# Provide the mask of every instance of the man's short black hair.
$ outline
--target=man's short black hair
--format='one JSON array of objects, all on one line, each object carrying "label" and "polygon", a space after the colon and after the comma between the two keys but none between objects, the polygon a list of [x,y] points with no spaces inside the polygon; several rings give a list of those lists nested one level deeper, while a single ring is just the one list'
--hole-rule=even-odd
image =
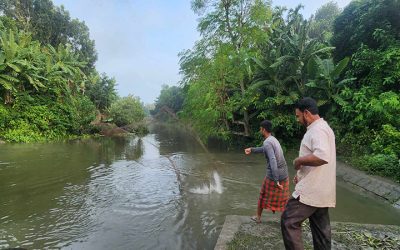
[{"label": "man's short black hair", "polygon": [[305,112],[303,111],[308,110],[311,114],[315,115],[320,113],[319,112],[318,108],[317,103],[313,98],[309,97],[305,97],[298,102],[295,107],[301,111],[301,112]]},{"label": "man's short black hair", "polygon": [[264,128],[267,132],[271,133],[272,131],[272,122],[268,120],[265,120],[260,123],[260,127]]}]

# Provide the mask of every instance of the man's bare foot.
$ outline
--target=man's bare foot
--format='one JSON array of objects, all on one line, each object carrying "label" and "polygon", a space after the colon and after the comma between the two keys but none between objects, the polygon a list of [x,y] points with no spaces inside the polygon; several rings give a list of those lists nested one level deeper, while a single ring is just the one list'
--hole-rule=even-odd
[{"label": "man's bare foot", "polygon": [[249,218],[252,218],[250,219],[256,222],[257,223],[261,223],[261,219],[257,216],[253,216]]}]

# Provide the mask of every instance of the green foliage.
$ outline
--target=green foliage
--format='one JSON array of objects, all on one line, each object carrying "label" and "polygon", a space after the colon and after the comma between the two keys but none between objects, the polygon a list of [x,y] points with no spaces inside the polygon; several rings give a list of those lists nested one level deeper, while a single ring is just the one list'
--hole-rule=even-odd
[{"label": "green foliage", "polygon": [[26,94],[21,94],[16,97],[14,104],[12,108],[1,106],[1,110],[5,110],[6,115],[0,125],[0,129],[3,131],[2,138],[8,141],[19,142],[29,142],[51,140],[63,138],[71,134],[79,134],[90,128],[89,124],[95,118],[95,108],[92,102],[86,96],[78,96],[72,100],[72,103],[53,103],[44,98],[34,98]]},{"label": "green foliage", "polygon": [[[57,7],[49,0],[15,1],[4,0],[0,2],[0,100],[6,105],[0,105],[0,134],[2,139],[15,142],[27,142],[51,140],[72,136],[94,131],[90,124],[95,118],[96,108],[105,112],[117,98],[115,87],[116,83],[114,78],[110,78],[104,74],[100,76],[94,69],[94,63],[97,57],[94,47],[94,41],[89,39],[89,31],[86,25],[78,20],[70,18],[69,13],[62,7]],[[134,113],[116,106],[112,109],[115,120],[122,123],[132,120],[132,116],[139,120],[143,119],[142,109],[139,102],[135,102]]]},{"label": "green foliage", "polygon": [[374,153],[384,153],[382,154],[397,156],[398,159],[400,159],[400,131],[391,125],[387,124],[386,124],[382,126],[382,130],[377,133],[371,145],[371,147]]},{"label": "green foliage", "polygon": [[[269,2],[259,1],[241,1],[192,1],[192,7],[201,17],[198,27],[203,37],[192,50],[181,53],[181,68],[184,78],[186,94],[183,112],[183,116],[192,122],[204,137],[213,136],[229,138],[233,135],[250,136],[257,134],[259,122],[263,119],[269,119],[276,123],[276,135],[284,140],[300,135],[300,128],[297,124],[293,114],[293,104],[301,97],[307,94],[312,94],[329,109],[341,102],[339,94],[341,84],[347,81],[340,82],[340,77],[348,62],[348,58],[335,65],[329,56],[333,48],[328,46],[327,40],[310,38],[311,27],[316,24],[314,20],[305,20],[300,13],[300,6],[285,13],[284,9],[272,9]],[[329,26],[338,12],[337,5],[331,3],[320,10],[316,19],[321,22],[326,21]]]},{"label": "green foliage", "polygon": [[66,133],[62,131],[57,131],[57,127],[52,124],[53,119],[57,116],[45,105],[33,105],[28,101],[34,101],[30,99],[27,100],[24,96],[18,97],[18,101],[10,111],[7,118],[7,122],[3,127],[2,138],[7,141],[18,142],[29,142],[49,140],[60,138],[66,135]]},{"label": "green foliage", "polygon": [[31,33],[34,40],[38,40],[43,44],[47,44],[57,48],[61,44],[65,45],[69,44],[72,48],[72,50],[78,57],[80,62],[86,62],[85,73],[88,73],[94,69],[94,64],[97,59],[97,54],[94,45],[94,41],[90,39],[88,27],[84,23],[76,19],[71,19],[70,14],[62,7],[56,7],[51,0],[30,0],[18,1],[4,0],[0,6],[0,12],[4,15],[15,21],[16,26],[21,30]]},{"label": "green foliage", "polygon": [[334,34],[332,38],[332,45],[336,47],[334,54],[335,60],[337,61],[356,52],[362,44],[363,44],[372,49],[376,49],[381,46],[381,42],[374,38],[374,34],[377,29],[385,31],[388,34],[392,34],[395,40],[400,40],[400,12],[400,2],[397,0],[383,0],[379,1],[373,0],[362,0],[360,1],[351,1],[350,3],[336,19],[334,23]]},{"label": "green foliage", "polygon": [[144,111],[143,106],[138,98],[130,95],[120,99],[116,101],[111,105],[109,109],[109,113],[112,118],[114,123],[118,126],[124,126],[133,123],[141,122],[144,119],[145,115]]},{"label": "green foliage", "polygon": [[159,96],[156,101],[155,106],[154,112],[152,113],[157,114],[163,106],[170,108],[174,113],[181,111],[184,99],[184,94],[182,88],[175,86],[173,86],[163,85]]},{"label": "green foliage", "polygon": [[371,150],[368,147],[372,142],[374,134],[374,131],[364,131],[357,133],[349,133],[351,132],[345,133],[346,126],[341,123],[339,127],[336,123],[333,129],[335,133],[337,144],[337,151],[338,155],[342,155],[348,157],[352,157],[356,158],[358,155],[371,154]]},{"label": "green foliage", "polygon": [[31,142],[42,141],[45,139],[44,138],[37,127],[21,119],[17,119],[19,120],[13,120],[9,122],[8,128],[4,130],[2,134],[2,138],[7,141],[14,142]]},{"label": "green foliage", "polygon": [[116,80],[113,78],[109,78],[106,74],[98,75],[96,74],[89,77],[89,83],[87,86],[86,95],[89,96],[92,101],[96,106],[97,109],[104,111],[108,109],[113,102],[117,99],[117,95],[115,87],[116,85]]},{"label": "green foliage", "polygon": [[78,122],[78,127],[77,131],[80,133],[84,131],[95,118],[96,116],[96,108],[95,106],[87,96],[78,96],[74,101],[73,103],[76,110],[76,112],[74,112],[77,116],[73,118]]},{"label": "green foliage", "polygon": [[399,181],[399,160],[400,150],[399,146],[400,110],[400,95],[399,91],[400,75],[400,27],[399,22],[400,2],[393,0],[376,1],[368,0],[353,1],[349,4],[335,21],[334,34],[332,42],[336,47],[334,54],[336,61],[340,60],[346,55],[351,56],[351,62],[348,66],[346,74],[340,78],[348,78],[354,80],[342,82],[339,87],[340,95],[340,112],[336,114],[336,119],[343,124],[341,128],[342,135],[340,141],[339,148],[352,152],[354,158],[358,159],[360,155],[367,154],[355,163],[368,172],[391,177]]},{"label": "green foliage", "polygon": [[336,112],[340,106],[340,105],[344,105],[344,101],[340,95],[340,91],[345,84],[349,84],[357,78],[346,78],[339,80],[342,73],[347,66],[349,61],[347,57],[343,59],[335,65],[332,58],[322,59],[317,56],[308,62],[307,69],[310,80],[306,85],[309,89],[307,91],[307,96],[312,96],[318,100],[320,106],[321,114],[325,115],[329,118],[333,116],[333,112]]},{"label": "green foliage", "polygon": [[83,71],[86,63],[79,60],[79,55],[73,51],[71,45],[58,45],[56,48],[50,45],[41,45],[38,41],[32,40],[32,35],[24,31],[19,31],[8,18],[0,17],[7,22],[0,23],[0,98],[5,105],[0,105],[0,128],[1,136],[4,140],[18,142],[27,142],[59,139],[71,135],[78,135],[90,129],[90,122],[95,118],[95,107],[90,99],[84,94],[87,78]]},{"label": "green foliage", "polygon": [[400,162],[399,158],[394,155],[382,154],[374,154],[372,155],[367,155],[361,158],[359,162],[360,168],[367,172],[372,174],[376,174],[392,178],[398,182],[400,182]]},{"label": "green foliage", "polygon": [[[400,79],[400,40],[389,47],[375,50],[362,45],[353,56],[351,67],[347,75],[351,75],[359,79],[358,84],[349,86],[356,89],[366,85],[378,91],[385,91],[394,89],[398,86]],[[375,63],[371,63],[372,60]]]},{"label": "green foliage", "polygon": [[218,104],[219,99],[215,91],[210,91],[210,89],[216,87],[212,85],[208,82],[197,82],[190,85],[186,96],[182,118],[194,127],[197,131],[200,137],[204,140],[212,136],[225,138],[227,134],[226,128],[224,126],[221,118],[223,114],[221,108],[224,108]]},{"label": "green foliage", "polygon": [[285,115],[282,115],[269,118],[273,124],[274,130],[273,128],[274,133],[280,137],[284,138],[287,140],[289,140],[294,137],[297,137],[298,133],[301,128],[293,114],[289,114]]},{"label": "green foliage", "polygon": [[317,10],[313,19],[311,23],[309,34],[310,38],[318,39],[319,41],[324,42],[329,41],[333,34],[333,25],[335,20],[341,11],[338,6],[337,2],[330,1],[322,6]]},{"label": "green foliage", "polygon": [[[193,50],[182,53],[181,64],[181,69],[184,76],[184,83],[188,85],[204,82],[208,85],[215,96],[215,100],[207,105],[203,105],[206,110],[211,105],[218,117],[211,123],[202,124],[203,131],[213,131],[220,136],[227,137],[231,133],[248,137],[252,135],[250,119],[257,114],[253,113],[251,93],[247,93],[253,77],[255,64],[252,58],[260,56],[261,50],[260,44],[264,43],[269,33],[265,32],[265,24],[271,21],[273,12],[269,2],[263,1],[216,1],[193,1],[192,6],[195,12],[200,16],[198,28],[202,35]],[[195,96],[199,99],[206,99],[206,96]]]},{"label": "green foliage", "polygon": [[9,118],[9,112],[8,108],[2,105],[0,105],[0,130],[1,130],[5,128]]},{"label": "green foliage", "polygon": [[37,94],[42,93],[51,94],[57,96],[70,96],[83,91],[85,84],[86,77],[82,71],[85,63],[78,61],[77,55],[72,52],[70,46],[59,45],[56,49],[50,45],[46,46],[42,46],[36,41],[32,41],[29,33],[14,31],[11,29],[0,30],[0,93],[3,97],[5,103],[12,103],[14,98],[20,93],[29,92]]},{"label": "green foliage", "polygon": [[[364,166],[372,172],[389,176],[398,165],[394,164],[399,157],[400,97],[399,89],[400,75],[400,2],[396,0],[375,1],[371,0],[352,1],[342,12],[335,3],[331,2],[321,7],[313,18],[306,20],[300,13],[301,6],[287,11],[283,8],[272,9],[269,1],[209,1],[197,0],[192,2],[192,8],[200,17],[198,27],[202,37],[192,49],[181,53],[181,72],[183,76],[183,88],[186,92],[182,116],[191,122],[204,138],[211,137],[221,137],[233,140],[237,135],[257,139],[258,123],[265,118],[271,120],[275,126],[275,134],[284,142],[300,138],[304,132],[294,118],[294,104],[303,96],[311,96],[317,100],[322,116],[334,127],[337,137],[339,153],[358,159],[362,154],[370,155],[363,160]],[[386,157],[392,166],[385,165],[385,170],[377,167]]]},{"label": "green foliage", "polygon": [[390,124],[396,127],[400,127],[400,117],[397,115],[400,111],[400,95],[398,91],[400,79],[400,47],[395,44],[386,49],[373,50],[361,45],[358,52],[353,55],[353,62],[347,74],[358,79],[355,83],[351,83],[345,84],[341,92],[341,96],[346,101],[342,103],[343,113],[343,118],[351,121],[351,128],[356,131],[367,128],[376,130],[381,128],[382,124]]}]

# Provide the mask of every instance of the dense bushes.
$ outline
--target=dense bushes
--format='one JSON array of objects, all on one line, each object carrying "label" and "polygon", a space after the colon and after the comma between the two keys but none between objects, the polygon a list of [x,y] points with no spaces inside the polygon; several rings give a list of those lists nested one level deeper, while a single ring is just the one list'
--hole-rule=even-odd
[{"label": "dense bushes", "polygon": [[69,104],[57,103],[40,104],[39,100],[25,96],[24,98],[20,97],[16,98],[15,103],[12,107],[1,106],[0,111],[2,118],[0,128],[2,132],[1,136],[5,141],[24,142],[29,142],[51,140],[64,138],[70,135],[79,135],[89,128],[88,125],[95,117],[95,109],[94,105],[87,97],[83,96],[72,100],[74,102]]},{"label": "dense bushes", "polygon": [[372,155],[366,155],[361,157],[355,162],[360,168],[368,173],[372,174],[376,174],[388,177],[398,181],[400,180],[400,171],[399,173],[400,166],[400,162],[398,156],[390,154],[374,154]]},{"label": "dense bushes", "polygon": [[111,106],[109,110],[109,114],[113,122],[118,126],[123,126],[128,125],[132,123],[137,123],[143,120],[145,115],[143,107],[139,99],[130,95],[131,96],[124,97],[114,102]]}]

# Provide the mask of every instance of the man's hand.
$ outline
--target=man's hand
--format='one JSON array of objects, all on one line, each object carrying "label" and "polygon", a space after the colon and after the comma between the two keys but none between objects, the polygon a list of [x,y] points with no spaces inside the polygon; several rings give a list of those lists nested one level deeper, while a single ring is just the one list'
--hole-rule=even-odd
[{"label": "man's hand", "polygon": [[296,174],[293,179],[293,183],[296,185],[298,182],[298,178]]},{"label": "man's hand", "polygon": [[247,155],[251,154],[251,148],[246,148],[245,151],[246,156]]},{"label": "man's hand", "polygon": [[277,185],[278,189],[283,190],[283,185],[282,185],[278,182],[276,182],[276,187]]},{"label": "man's hand", "polygon": [[293,162],[293,163],[295,170],[299,170],[302,166],[300,159],[301,158],[296,158]]},{"label": "man's hand", "polygon": [[310,166],[317,167],[328,163],[328,162],[324,160],[319,158],[313,154],[312,153],[301,157],[296,158],[293,162],[294,168],[297,170],[301,169],[303,165],[304,166]]}]

